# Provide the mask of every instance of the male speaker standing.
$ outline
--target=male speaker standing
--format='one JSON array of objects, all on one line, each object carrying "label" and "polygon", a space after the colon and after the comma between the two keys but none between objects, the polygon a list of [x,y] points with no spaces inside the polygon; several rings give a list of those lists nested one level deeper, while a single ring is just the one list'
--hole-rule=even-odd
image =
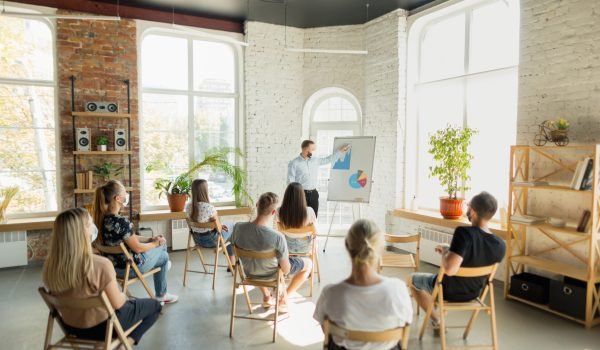
[{"label": "male speaker standing", "polygon": [[312,155],[316,150],[316,144],[311,140],[304,140],[301,145],[302,151],[299,156],[289,162],[288,167],[287,183],[296,182],[300,183],[303,187],[306,198],[307,205],[313,209],[316,215],[318,215],[319,199],[319,195],[317,190],[318,178],[318,171],[320,166],[330,163],[349,150],[348,144],[342,146],[332,154],[326,157],[319,158]]}]

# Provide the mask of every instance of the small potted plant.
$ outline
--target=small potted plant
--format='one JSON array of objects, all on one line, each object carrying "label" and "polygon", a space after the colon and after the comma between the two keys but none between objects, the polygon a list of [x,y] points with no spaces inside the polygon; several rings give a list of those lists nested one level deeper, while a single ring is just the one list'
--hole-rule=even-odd
[{"label": "small potted plant", "polygon": [[560,118],[556,121],[552,121],[551,123],[554,128],[551,132],[551,137],[553,142],[559,142],[568,139],[568,130],[570,126],[570,125],[569,121],[563,118]]},{"label": "small potted plant", "polygon": [[430,137],[429,144],[430,148],[428,152],[433,156],[434,165],[429,167],[430,172],[430,176],[436,176],[448,195],[440,198],[440,212],[443,217],[447,219],[456,219],[462,216],[464,198],[459,197],[460,193],[469,189],[468,184],[470,178],[467,172],[470,168],[473,157],[468,150],[471,143],[472,136],[478,132],[475,129],[455,127],[449,125],[444,129],[440,129]]},{"label": "small potted plant", "polygon": [[107,136],[103,135],[100,135],[96,140],[97,150],[100,151],[107,151],[107,146],[109,141]]},{"label": "small potted plant", "polygon": [[106,162],[99,166],[93,166],[92,170],[94,174],[100,176],[104,182],[109,181],[110,179],[120,175],[123,168],[123,166],[118,166],[110,162]]}]

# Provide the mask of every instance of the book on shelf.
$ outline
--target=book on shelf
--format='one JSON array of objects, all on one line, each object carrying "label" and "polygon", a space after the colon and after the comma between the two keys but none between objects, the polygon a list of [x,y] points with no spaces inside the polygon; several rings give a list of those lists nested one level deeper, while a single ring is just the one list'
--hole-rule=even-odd
[{"label": "book on shelf", "polygon": [[516,223],[525,224],[535,224],[542,223],[546,222],[547,218],[543,217],[536,216],[530,215],[514,214],[516,215],[511,216],[511,221]]},{"label": "book on shelf", "polygon": [[594,165],[592,159],[589,159],[583,177],[582,181],[579,188],[581,190],[592,190],[593,174]]},{"label": "book on shelf", "polygon": [[93,172],[91,171],[87,171],[85,172],[80,172],[76,174],[76,188],[80,190],[89,190],[93,189]]},{"label": "book on shelf", "polygon": [[525,181],[521,182],[514,182],[513,185],[517,186],[532,187],[541,186],[545,186],[549,185],[549,183],[545,181]]},{"label": "book on shelf", "polygon": [[571,181],[570,187],[573,189],[580,190],[591,189],[591,184],[593,176],[593,160],[589,156],[578,162],[577,166]]},{"label": "book on shelf", "polygon": [[584,210],[579,222],[576,230],[579,232],[586,232],[587,230],[588,224],[590,220],[591,216],[591,212],[588,210]]}]

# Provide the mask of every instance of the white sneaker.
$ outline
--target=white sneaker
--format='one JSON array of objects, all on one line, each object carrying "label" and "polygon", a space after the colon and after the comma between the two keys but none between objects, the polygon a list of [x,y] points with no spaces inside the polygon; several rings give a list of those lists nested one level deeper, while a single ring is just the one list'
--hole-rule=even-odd
[{"label": "white sneaker", "polygon": [[167,271],[171,271],[170,270],[172,266],[172,264],[170,260],[168,260],[167,267]]},{"label": "white sneaker", "polygon": [[167,293],[164,296],[160,297],[156,297],[156,299],[162,303],[167,304],[169,304],[174,303],[178,301],[178,297],[179,296]]}]

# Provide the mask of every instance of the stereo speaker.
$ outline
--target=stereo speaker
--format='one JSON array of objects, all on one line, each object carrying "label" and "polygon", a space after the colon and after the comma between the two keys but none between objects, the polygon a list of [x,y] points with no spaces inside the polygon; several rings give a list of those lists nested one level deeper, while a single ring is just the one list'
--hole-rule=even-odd
[{"label": "stereo speaker", "polygon": [[91,149],[91,140],[90,129],[88,128],[76,128],[76,143],[77,141],[76,147],[77,151],[90,151]]},{"label": "stereo speaker", "polygon": [[85,108],[86,112],[102,112],[117,113],[118,111],[118,105],[115,103],[107,102],[103,102],[91,101],[86,103]]},{"label": "stereo speaker", "polygon": [[127,136],[126,131],[127,130],[118,128],[114,130],[114,147],[115,151],[126,151],[127,149]]}]

